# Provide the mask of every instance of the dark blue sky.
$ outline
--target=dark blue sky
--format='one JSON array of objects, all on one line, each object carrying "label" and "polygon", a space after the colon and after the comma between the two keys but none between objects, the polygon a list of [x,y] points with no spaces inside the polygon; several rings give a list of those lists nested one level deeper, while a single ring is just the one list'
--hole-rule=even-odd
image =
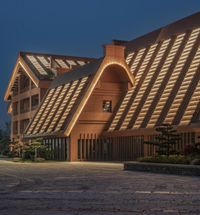
[{"label": "dark blue sky", "polygon": [[130,40],[138,36],[146,33],[176,20],[200,11],[200,0],[28,0],[1,0],[0,3],[0,92],[0,126],[9,119],[6,113],[6,106],[3,100],[3,96],[7,85],[19,51],[27,51],[51,53],[83,56],[98,57],[102,55],[102,45],[111,42],[112,39]]}]

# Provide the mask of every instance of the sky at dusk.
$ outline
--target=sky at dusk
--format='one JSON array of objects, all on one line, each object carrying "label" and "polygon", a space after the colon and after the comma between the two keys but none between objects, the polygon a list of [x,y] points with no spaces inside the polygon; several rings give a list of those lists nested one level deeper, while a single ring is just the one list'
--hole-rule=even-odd
[{"label": "sky at dusk", "polygon": [[3,100],[5,90],[7,85],[19,51],[27,51],[58,54],[93,57],[101,57],[103,52],[102,45],[109,43],[114,39],[130,40],[176,20],[200,11],[200,0],[0,0],[0,126],[10,119],[6,111],[7,106]]}]

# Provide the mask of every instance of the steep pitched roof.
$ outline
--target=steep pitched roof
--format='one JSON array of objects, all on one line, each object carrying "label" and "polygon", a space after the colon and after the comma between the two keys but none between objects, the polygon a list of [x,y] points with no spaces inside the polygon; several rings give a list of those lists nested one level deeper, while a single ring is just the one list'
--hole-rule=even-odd
[{"label": "steep pitched roof", "polygon": [[4,100],[8,100],[10,94],[12,93],[13,87],[15,87],[15,83],[17,79],[20,67],[27,74],[35,84],[37,87],[38,85],[40,80],[52,80],[56,77],[59,70],[66,71],[70,70],[77,67],[82,66],[94,60],[94,58],[82,57],[68,56],[56,55],[39,53],[25,52],[20,52],[9,82],[5,95]]},{"label": "steep pitched roof", "polygon": [[187,125],[199,121],[200,91],[200,12],[191,16],[178,21],[132,41],[126,44],[126,50],[127,56],[126,61],[129,65],[131,71],[135,77],[135,84],[133,88],[128,91],[109,127],[108,131],[144,128],[151,128],[164,122],[176,125]]},{"label": "steep pitched roof", "polygon": [[75,68],[75,67],[84,65],[89,62],[95,59],[93,58],[82,57],[68,56],[56,55],[39,53],[25,52],[20,52],[20,55],[27,65],[28,65],[32,72],[34,72],[36,76],[40,79],[51,79],[55,77],[56,75],[56,70],[60,68],[68,70],[71,69]]},{"label": "steep pitched roof", "polygon": [[87,76],[89,76],[93,74],[97,71],[103,60],[103,58],[102,58],[95,60],[84,66],[80,67],[78,67],[62,75],[57,77],[50,87],[53,88],[54,88],[61,85],[77,80]]},{"label": "steep pitched roof", "polygon": [[77,68],[72,71],[62,75],[54,80],[51,86],[32,121],[30,123],[28,127],[25,132],[25,138],[41,136],[54,136],[59,134],[62,135],[69,136],[71,131],[89,98],[102,74],[107,67],[111,65],[117,65],[121,67],[124,71],[132,86],[134,82],[124,58],[122,60],[118,60],[117,58],[109,56],[109,60],[107,57],[101,58],[79,68]]}]

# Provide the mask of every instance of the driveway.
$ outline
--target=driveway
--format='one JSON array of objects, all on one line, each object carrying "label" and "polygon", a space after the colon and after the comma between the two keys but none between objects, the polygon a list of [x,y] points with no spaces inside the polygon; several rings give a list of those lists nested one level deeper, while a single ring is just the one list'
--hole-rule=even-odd
[{"label": "driveway", "polygon": [[192,177],[180,176],[123,171],[123,164],[101,163],[83,163],[77,162],[73,163],[63,162],[35,163],[15,163],[8,161],[0,160],[0,215],[94,215],[98,214],[107,215],[113,214],[120,215],[126,215],[141,214],[145,215],[176,214],[183,214],[187,215],[200,214],[200,178],[196,177]]}]

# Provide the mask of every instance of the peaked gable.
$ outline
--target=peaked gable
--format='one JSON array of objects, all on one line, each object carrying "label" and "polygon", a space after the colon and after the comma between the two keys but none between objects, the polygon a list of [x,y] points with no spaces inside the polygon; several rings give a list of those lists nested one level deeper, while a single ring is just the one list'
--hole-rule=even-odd
[{"label": "peaked gable", "polygon": [[7,101],[10,95],[15,84],[16,79],[18,75],[19,68],[22,68],[23,70],[35,84],[38,88],[39,82],[39,81],[43,80],[47,81],[51,81],[57,76],[59,71],[68,71],[74,68],[82,66],[88,63],[93,60],[95,59],[93,58],[69,56],[55,55],[39,53],[25,52],[20,52],[16,63],[10,78],[9,84],[6,90],[4,98]]},{"label": "peaked gable", "polygon": [[40,106],[38,111],[29,125],[25,133],[25,137],[56,135],[60,134],[61,135],[69,136],[74,126],[87,102],[101,76],[107,67],[111,65],[116,65],[123,69],[127,77],[127,78],[133,87],[134,82],[133,77],[130,73],[129,69],[124,59],[119,60],[116,56],[109,56],[109,59],[107,56],[89,64],[61,76],[54,80],[44,100]]}]

